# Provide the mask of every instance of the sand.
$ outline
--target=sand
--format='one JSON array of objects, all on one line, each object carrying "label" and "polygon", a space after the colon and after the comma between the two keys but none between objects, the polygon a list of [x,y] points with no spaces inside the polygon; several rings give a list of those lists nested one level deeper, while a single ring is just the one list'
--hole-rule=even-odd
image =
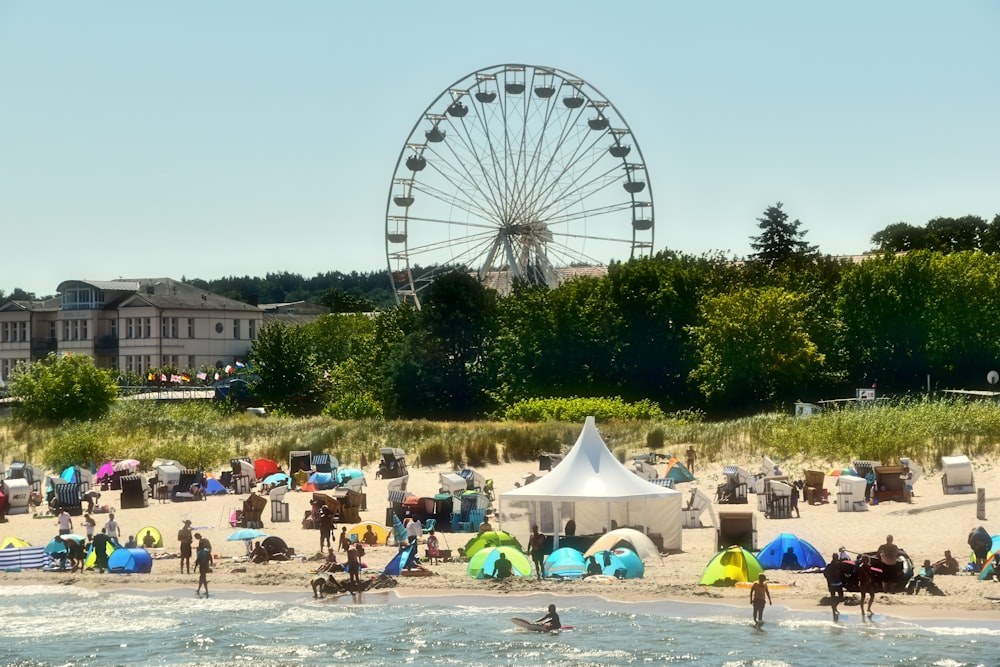
[{"label": "sand", "polygon": [[[135,534],[146,525],[156,527],[164,536],[165,548],[151,550],[156,558],[152,574],[120,575],[36,571],[0,572],[0,584],[9,585],[68,584],[105,589],[171,590],[196,587],[197,576],[179,573],[176,533],[186,518],[209,539],[220,558],[209,579],[214,590],[301,591],[304,598],[311,597],[310,574],[318,564],[319,531],[300,528],[311,494],[291,491],[284,498],[290,505],[290,522],[271,523],[269,506],[264,513],[264,532],[279,536],[298,553],[311,558],[255,565],[242,561],[244,543],[227,541],[230,514],[246,496],[215,496],[199,502],[159,502],[151,499],[148,507],[117,511],[123,535]],[[977,520],[976,495],[943,495],[939,472],[926,474],[915,485],[912,503],[884,502],[865,512],[838,512],[835,502],[817,505],[800,504],[801,518],[769,519],[762,514],[757,517],[758,547],[762,547],[781,533],[792,533],[810,542],[827,558],[842,545],[852,552],[875,551],[890,533],[918,566],[925,558],[936,562],[948,548],[962,565],[969,558],[968,531],[983,523],[992,535],[1000,531],[992,527],[999,512],[1000,465],[995,461],[976,463],[975,482],[987,491],[986,522]],[[748,592],[742,589],[699,586],[697,582],[715,551],[715,531],[706,512],[704,528],[683,530],[683,552],[664,555],[659,562],[647,562],[644,578],[613,582],[517,579],[507,582],[469,579],[465,563],[449,562],[430,566],[430,577],[399,577],[395,592],[402,596],[461,594],[512,595],[548,592],[562,596],[591,595],[622,601],[680,600],[741,606],[739,613],[749,613]],[[962,574],[935,578],[945,595],[877,595],[875,613],[902,617],[1000,619],[1000,584],[978,580],[975,576]],[[768,571],[770,579],[790,586],[772,591],[774,603],[795,609],[826,609],[821,604],[827,585],[821,574]],[[8,523],[0,524],[0,537],[14,536],[42,546],[58,533],[55,519],[22,514],[9,517]],[[540,474],[535,464],[522,462],[483,467],[477,470],[492,481],[498,494],[510,489],[528,473]],[[725,464],[735,463],[755,472],[759,466],[753,461],[715,461],[699,467],[696,481],[678,486],[681,491],[697,486],[713,498]],[[374,466],[367,471],[367,508],[361,519],[384,522],[388,481],[375,479]],[[439,473],[452,471],[448,466],[411,468],[408,489],[421,497],[437,493]],[[397,551],[392,545],[369,548],[365,560],[373,577]],[[473,535],[441,532],[442,546],[456,551]],[[713,505],[713,509],[739,509],[757,512],[752,498],[750,505]],[[100,501],[117,506],[118,492],[105,492]],[[800,478],[803,466],[786,464],[785,472]],[[832,500],[836,495],[835,477],[825,478]],[[83,534],[82,517],[74,517],[74,532]],[[100,530],[108,515],[94,514]],[[813,463],[810,468],[828,470],[832,465]],[[517,535],[525,543],[528,535]]]}]

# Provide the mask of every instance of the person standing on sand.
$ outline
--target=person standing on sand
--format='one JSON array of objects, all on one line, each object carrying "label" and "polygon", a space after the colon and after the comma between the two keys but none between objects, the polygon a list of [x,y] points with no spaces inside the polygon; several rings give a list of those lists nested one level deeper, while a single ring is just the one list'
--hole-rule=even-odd
[{"label": "person standing on sand", "polygon": [[59,528],[58,534],[61,536],[72,533],[73,524],[72,522],[71,515],[64,509],[62,509],[57,518],[57,524]]},{"label": "person standing on sand", "polygon": [[92,541],[95,533],[96,526],[96,522],[88,512],[84,516],[83,523],[85,528],[87,541]]},{"label": "person standing on sand", "polygon": [[115,519],[115,514],[110,512],[109,518],[104,527],[104,531],[107,534],[108,538],[116,542],[120,540],[121,533],[119,524]]},{"label": "person standing on sand", "polygon": [[360,559],[355,545],[351,544],[347,550],[347,555],[348,563],[347,567],[348,571],[350,584],[359,586],[361,582],[360,579]]},{"label": "person standing on sand", "polygon": [[186,565],[187,573],[190,574],[193,536],[191,530],[191,520],[185,520],[183,526],[178,532],[178,540],[180,547],[180,565],[181,573],[184,573]]},{"label": "person standing on sand", "polygon": [[693,444],[690,444],[686,451],[686,467],[690,473],[694,474],[695,470],[695,465],[697,458],[697,454]]},{"label": "person standing on sand", "polygon": [[544,563],[545,555],[544,551],[545,541],[545,535],[539,532],[539,527],[537,524],[532,526],[532,531],[529,537],[528,544],[528,549],[533,561],[536,570],[537,580],[545,579],[544,572]]},{"label": "person standing on sand", "polygon": [[750,601],[753,607],[753,620],[759,627],[763,622],[763,612],[765,605],[765,601],[768,604],[773,604],[771,600],[769,589],[766,583],[766,576],[762,573],[758,576],[758,581],[753,584],[750,590]]},{"label": "person standing on sand", "polygon": [[884,593],[894,593],[899,572],[901,568],[901,564],[899,561],[899,550],[898,546],[894,544],[892,535],[887,535],[886,539],[886,543],[879,547],[876,555],[883,565],[883,574],[882,585]]},{"label": "person standing on sand", "polygon": [[860,606],[862,610],[862,616],[864,616],[865,602],[866,594],[868,598],[867,611],[870,618],[872,614],[871,606],[874,600],[875,588],[870,558],[868,555],[862,555],[857,573],[859,591],[861,596]]},{"label": "person standing on sand", "polygon": [[108,555],[107,551],[110,539],[106,533],[106,529],[102,529],[101,533],[95,535],[92,545],[95,555],[95,566],[102,575],[108,567]]}]

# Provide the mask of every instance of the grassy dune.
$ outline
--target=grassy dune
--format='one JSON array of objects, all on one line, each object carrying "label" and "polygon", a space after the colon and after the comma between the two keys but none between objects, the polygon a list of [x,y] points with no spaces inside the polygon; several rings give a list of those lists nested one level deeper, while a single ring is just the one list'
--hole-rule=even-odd
[{"label": "grassy dune", "polygon": [[[378,447],[402,447],[413,463],[428,465],[449,462],[459,466],[535,459],[539,453],[564,450],[576,440],[581,424],[572,423],[381,421],[339,421],[323,417],[303,419],[228,413],[206,403],[167,405],[135,401],[119,403],[108,417],[101,421],[51,426],[26,425],[7,419],[0,422],[0,461],[25,460],[54,469],[117,458],[133,457],[148,465],[156,457],[172,458],[192,467],[214,470],[233,457],[245,455],[286,461],[290,450],[334,453],[344,465],[358,464],[363,453],[371,460],[377,459]],[[612,421],[597,424],[610,447],[619,458],[647,451],[681,455],[687,443],[695,443],[702,463],[746,461],[765,453],[780,459],[848,462],[857,458],[892,461],[906,455],[933,470],[942,456],[961,452],[971,457],[995,455],[1000,438],[1000,407],[990,402],[912,400],[827,412],[805,420],[773,413],[723,422],[708,422],[686,415],[655,421]]]}]

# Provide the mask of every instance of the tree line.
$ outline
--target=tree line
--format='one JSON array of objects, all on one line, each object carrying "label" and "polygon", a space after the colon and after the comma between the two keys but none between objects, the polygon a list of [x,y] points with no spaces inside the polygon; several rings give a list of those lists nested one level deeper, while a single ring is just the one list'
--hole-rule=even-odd
[{"label": "tree line", "polygon": [[[753,238],[756,254],[739,263],[718,255],[692,256],[666,250],[651,258],[613,264],[605,277],[573,279],[554,289],[523,285],[502,297],[463,272],[448,273],[427,288],[419,311],[404,305],[384,310],[379,316],[330,315],[295,332],[285,324],[266,328],[254,348],[255,364],[297,378],[308,378],[307,367],[324,390],[312,398],[310,408],[338,416],[387,416],[413,418],[464,419],[501,414],[522,401],[546,397],[618,396],[627,401],[652,400],[667,411],[694,409],[719,417],[774,408],[787,409],[793,401],[853,397],[857,388],[875,388],[880,395],[923,391],[929,375],[934,388],[985,388],[987,371],[1000,366],[1000,305],[994,291],[1000,283],[1000,256],[980,250],[885,252],[859,262],[820,255],[778,203],[759,218],[761,234]],[[291,336],[300,336],[301,360],[290,369],[281,350]],[[275,382],[269,399],[280,403],[282,395],[307,395],[307,386],[294,391]]]}]

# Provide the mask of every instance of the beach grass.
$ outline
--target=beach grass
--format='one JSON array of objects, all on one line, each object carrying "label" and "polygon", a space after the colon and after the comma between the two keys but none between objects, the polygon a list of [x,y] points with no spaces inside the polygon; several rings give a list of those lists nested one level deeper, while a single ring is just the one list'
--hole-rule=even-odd
[{"label": "beach grass", "polygon": [[[402,448],[414,464],[435,465],[449,462],[456,467],[534,460],[542,453],[566,451],[577,438],[581,424],[553,421],[527,423],[506,421],[438,422],[419,420],[373,420],[341,421],[326,417],[258,416],[219,409],[213,404],[195,402],[167,405],[141,401],[121,401],[104,420],[46,426],[30,425],[10,419],[0,420],[0,461],[27,460],[55,469],[116,458],[136,458],[146,466],[156,458],[172,458],[205,470],[218,467],[237,455],[287,461],[291,450],[333,453],[343,465],[359,465],[362,455],[373,462],[382,446]],[[766,454],[774,458],[819,460],[845,464],[856,459],[894,461],[905,455],[933,470],[943,455],[964,454],[972,457],[995,454],[1000,439],[1000,406],[989,401],[906,399],[831,410],[805,419],[774,413],[723,421],[709,421],[694,413],[677,413],[658,420],[620,420],[598,423],[603,437],[619,459],[646,450],[679,457],[689,442],[697,446],[702,461],[743,461]]]}]

